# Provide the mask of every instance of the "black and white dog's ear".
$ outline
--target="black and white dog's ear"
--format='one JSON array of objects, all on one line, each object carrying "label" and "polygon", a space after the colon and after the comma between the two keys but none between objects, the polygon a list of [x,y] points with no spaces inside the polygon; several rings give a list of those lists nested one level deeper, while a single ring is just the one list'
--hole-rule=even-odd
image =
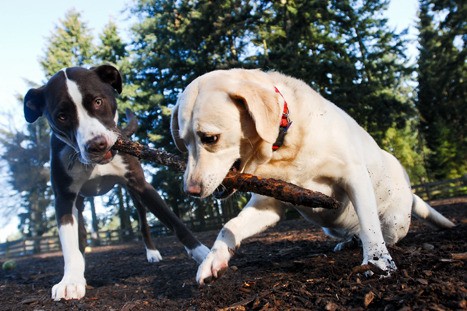
[{"label": "black and white dog's ear", "polygon": [[40,116],[42,116],[45,105],[44,86],[37,89],[33,88],[28,91],[24,98],[24,115],[27,122],[32,123],[36,121]]},{"label": "black and white dog's ear", "polygon": [[96,72],[96,73],[102,81],[109,84],[120,94],[121,94],[122,90],[122,80],[120,72],[114,67],[110,65],[103,65],[96,67],[90,69]]}]

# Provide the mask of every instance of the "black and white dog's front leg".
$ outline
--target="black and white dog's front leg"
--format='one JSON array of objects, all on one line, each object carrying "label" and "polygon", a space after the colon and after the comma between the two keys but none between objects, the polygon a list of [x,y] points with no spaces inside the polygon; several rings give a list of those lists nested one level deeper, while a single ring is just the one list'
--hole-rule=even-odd
[{"label": "black and white dog's front leg", "polygon": [[[52,299],[57,301],[61,299],[69,300],[70,299],[79,299],[85,296],[86,286],[86,281],[84,277],[85,264],[84,257],[84,241],[80,241],[79,222],[83,207],[83,198],[78,195],[70,193],[66,194],[56,192],[56,198],[55,207],[59,231],[59,235],[64,259],[64,274],[62,280],[52,288]],[[81,240],[83,239],[81,234]]]},{"label": "black and white dog's front leg", "polygon": [[[194,259],[197,263],[201,263],[205,258],[209,252],[209,248],[208,248],[197,240],[192,233],[167,205],[154,188],[143,179],[136,177],[135,179],[131,178],[129,180],[128,187],[131,193],[132,192],[135,199],[142,205],[147,207],[149,211],[153,213],[164,225],[174,232],[177,237],[183,244],[189,256]],[[138,183],[134,181],[138,179]]]}]

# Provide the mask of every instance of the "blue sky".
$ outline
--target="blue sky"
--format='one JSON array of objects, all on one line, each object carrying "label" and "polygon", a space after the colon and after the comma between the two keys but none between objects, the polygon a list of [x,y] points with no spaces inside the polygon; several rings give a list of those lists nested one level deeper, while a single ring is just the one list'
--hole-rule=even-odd
[{"label": "blue sky", "polygon": [[[64,16],[66,11],[73,8],[81,12],[83,19],[97,35],[111,17],[119,26],[123,33],[129,24],[126,18],[127,14],[121,11],[133,1],[129,0],[43,0],[39,1],[31,0],[15,0],[11,1],[3,1],[0,12],[0,44],[2,48],[0,52],[0,111],[16,106],[15,93],[24,94],[27,90],[27,86],[24,82],[24,78],[39,83],[43,82],[43,75],[38,60],[39,56],[43,55],[46,44],[45,40]],[[392,25],[402,28],[415,24],[417,4],[416,0],[392,0],[388,14]]]},{"label": "blue sky", "polygon": [[[0,127],[7,125],[10,120],[1,115],[9,112],[14,118],[14,128],[21,128],[24,124],[22,113],[22,108],[15,99],[16,94],[25,94],[29,88],[23,79],[30,80],[39,84],[44,82],[44,76],[40,67],[38,59],[43,55],[46,45],[46,40],[67,11],[74,8],[81,13],[82,19],[92,29],[95,36],[100,33],[110,19],[116,22],[123,36],[130,25],[127,19],[128,15],[122,11],[134,1],[130,0],[11,0],[2,2],[0,12]],[[417,0],[391,0],[388,14],[390,25],[400,30],[410,26],[412,35],[416,32],[415,28],[417,7]],[[5,227],[0,223],[0,243],[4,240],[6,233],[16,228],[17,220],[12,218],[10,225]],[[407,47],[411,56],[417,51],[413,46]]]},{"label": "blue sky", "polygon": [[97,36],[111,17],[119,25],[127,25],[126,18],[127,14],[120,13],[130,1],[126,0],[45,0],[38,1],[34,0],[13,0],[2,2],[0,13],[0,66],[0,111],[16,106],[15,93],[26,94],[27,86],[23,79],[27,79],[39,83],[43,82],[44,77],[39,64],[38,58],[43,55],[46,44],[45,38],[49,36],[61,19],[63,19],[67,11],[73,8],[82,14],[83,19]]}]

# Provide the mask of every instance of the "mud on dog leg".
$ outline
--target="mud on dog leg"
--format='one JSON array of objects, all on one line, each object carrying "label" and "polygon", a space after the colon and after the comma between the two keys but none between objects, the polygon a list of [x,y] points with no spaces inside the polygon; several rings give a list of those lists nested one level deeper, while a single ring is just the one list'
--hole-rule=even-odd
[{"label": "mud on dog leg", "polygon": [[362,264],[366,264],[371,263],[389,273],[397,269],[395,264],[387,249],[386,243],[384,240],[381,227],[381,223],[379,218],[377,205],[372,183],[366,168],[362,167],[352,173],[348,185],[348,194],[355,208],[360,224],[360,229],[359,236],[362,243],[363,251],[363,260]]}]

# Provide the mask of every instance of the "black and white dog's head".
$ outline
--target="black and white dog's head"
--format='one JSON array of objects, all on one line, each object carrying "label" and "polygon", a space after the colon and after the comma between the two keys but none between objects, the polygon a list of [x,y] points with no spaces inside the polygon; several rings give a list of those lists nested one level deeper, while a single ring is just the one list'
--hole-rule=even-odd
[{"label": "black and white dog's head", "polygon": [[45,115],[55,135],[78,153],[80,161],[86,164],[105,164],[112,160],[114,153],[111,149],[118,136],[116,125],[118,116],[115,92],[122,93],[122,80],[119,71],[110,65],[103,65],[95,68],[87,69],[79,67],[72,67],[61,70],[50,79],[46,85],[36,89],[30,89],[24,99],[24,114],[27,121],[31,123],[37,120],[40,116]]}]

